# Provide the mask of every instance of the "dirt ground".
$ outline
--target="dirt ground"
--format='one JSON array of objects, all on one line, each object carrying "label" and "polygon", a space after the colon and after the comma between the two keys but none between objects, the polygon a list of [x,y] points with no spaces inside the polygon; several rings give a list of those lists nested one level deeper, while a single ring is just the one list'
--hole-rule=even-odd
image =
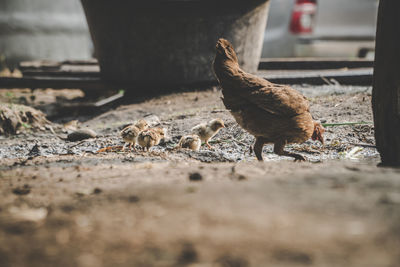
[{"label": "dirt ground", "polygon": [[[286,148],[301,153],[308,158],[308,162],[298,163],[289,158],[273,155],[271,144],[264,147],[265,162],[257,162],[249,148],[254,139],[237,125],[220,100],[221,93],[215,88],[205,91],[178,93],[120,106],[90,117],[86,115],[78,117],[81,128],[89,127],[98,133],[99,137],[80,143],[61,140],[49,131],[32,132],[28,130],[17,136],[0,139],[0,266],[202,266],[246,267],[252,266],[399,266],[400,255],[400,173],[398,169],[378,168],[379,156],[374,146],[373,126],[368,124],[327,127],[325,146],[312,141],[297,145],[291,145]],[[324,123],[355,122],[371,122],[371,88],[334,85],[324,86],[294,86],[310,99],[313,116]],[[123,144],[118,134],[122,126],[144,117],[153,124],[168,128],[168,139],[149,152],[125,152],[95,153],[101,148]],[[217,117],[222,118],[227,126],[213,140],[214,149],[210,150],[203,146],[199,152],[173,149],[182,134],[187,133],[195,124]],[[19,92],[12,96],[43,109],[57,97],[69,101],[61,92]],[[68,116],[55,119],[59,124],[75,118]],[[0,92],[2,101],[10,101],[11,95]],[[54,123],[54,130],[61,136],[67,135]]]}]

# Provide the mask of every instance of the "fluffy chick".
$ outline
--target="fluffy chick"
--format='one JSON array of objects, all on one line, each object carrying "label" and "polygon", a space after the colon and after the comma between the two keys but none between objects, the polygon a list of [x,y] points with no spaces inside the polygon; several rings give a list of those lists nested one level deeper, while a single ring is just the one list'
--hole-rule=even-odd
[{"label": "fluffy chick", "polygon": [[217,118],[212,120],[207,123],[203,123],[195,126],[191,129],[191,132],[199,136],[202,142],[206,142],[205,143],[210,149],[212,148],[208,142],[210,139],[218,133],[220,129],[225,127],[224,123],[222,119]]},{"label": "fluffy chick", "polygon": [[194,151],[198,151],[200,148],[201,144],[201,140],[199,136],[195,134],[191,135],[182,136],[178,144],[178,148],[186,148],[190,149]]},{"label": "fluffy chick", "polygon": [[126,127],[120,132],[121,136],[126,143],[129,143],[129,151],[131,151],[131,148],[133,144],[133,150],[135,150],[135,147],[139,133],[144,130],[147,130],[149,125],[148,126],[148,122],[142,119],[133,124]]},{"label": "fluffy chick", "polygon": [[157,145],[160,143],[161,139],[165,138],[165,130],[162,128],[152,128],[140,132],[137,139],[139,145],[148,151],[150,147]]}]

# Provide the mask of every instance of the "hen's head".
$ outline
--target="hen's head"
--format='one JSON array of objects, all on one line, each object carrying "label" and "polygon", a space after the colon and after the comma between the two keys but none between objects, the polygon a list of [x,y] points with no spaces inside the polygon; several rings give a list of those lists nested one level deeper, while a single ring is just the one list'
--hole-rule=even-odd
[{"label": "hen's head", "polygon": [[232,61],[237,63],[238,61],[237,56],[231,43],[225,39],[221,38],[217,41],[216,48],[216,57],[220,57],[224,59],[227,59],[232,60]]},{"label": "hen's head", "polygon": [[325,131],[324,127],[318,122],[314,121],[314,130],[311,138],[313,139],[311,140],[317,140],[324,144],[324,140],[323,135]]}]

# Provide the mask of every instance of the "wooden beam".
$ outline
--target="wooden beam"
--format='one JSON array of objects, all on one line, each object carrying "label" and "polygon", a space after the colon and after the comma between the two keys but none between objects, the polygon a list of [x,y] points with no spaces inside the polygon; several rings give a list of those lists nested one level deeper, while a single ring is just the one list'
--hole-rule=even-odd
[{"label": "wooden beam", "polygon": [[400,92],[400,18],[399,14],[400,6],[400,1],[390,0],[380,0],[379,4],[376,42],[375,65],[373,81],[372,101],[375,129],[375,136],[377,149],[380,153],[383,165],[400,166]]},{"label": "wooden beam", "polygon": [[29,88],[33,89],[42,88],[63,89],[68,88],[74,89],[91,90],[104,91],[116,88],[114,86],[103,81],[99,78],[81,77],[64,77],[60,78],[52,77],[32,77],[26,78],[0,77],[0,88]]},{"label": "wooden beam", "polygon": [[361,59],[353,59],[327,58],[265,58],[260,60],[259,67],[260,70],[309,70],[326,69],[357,68],[373,68],[373,60]]}]

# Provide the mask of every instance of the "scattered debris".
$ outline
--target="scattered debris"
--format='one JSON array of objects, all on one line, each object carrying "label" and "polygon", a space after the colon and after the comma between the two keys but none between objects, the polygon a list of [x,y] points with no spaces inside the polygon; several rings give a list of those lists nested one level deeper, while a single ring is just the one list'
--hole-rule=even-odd
[{"label": "scattered debris", "polygon": [[358,122],[351,122],[335,123],[321,123],[323,127],[332,127],[337,126],[354,125],[368,125],[373,124],[373,122],[369,122],[362,121]]},{"label": "scattered debris", "polygon": [[44,113],[33,108],[23,105],[15,104],[9,103],[11,104],[0,103],[0,135],[13,135],[18,134],[24,131],[35,131],[39,130],[44,131],[47,125],[51,124],[46,118]]},{"label": "scattered debris", "polygon": [[356,154],[358,154],[361,150],[362,152],[363,148],[358,146],[357,146],[353,148],[349,151],[349,152],[345,154],[345,157],[349,159],[353,159],[356,158]]},{"label": "scattered debris", "polygon": [[[53,131],[54,136],[48,132],[35,132],[28,130],[29,135],[23,136],[21,140],[0,136],[3,140],[0,150],[0,157],[14,159],[26,157],[32,149],[31,158],[37,155],[44,156],[44,160],[49,157],[80,156],[99,153],[113,152],[113,155],[96,155],[96,157],[109,157],[121,162],[152,161],[164,160],[168,161],[183,160],[205,162],[228,162],[251,161],[255,160],[254,154],[250,153],[254,142],[254,137],[236,124],[228,111],[222,108],[222,103],[218,100],[219,93],[210,92],[195,93],[198,98],[196,103],[192,102],[194,93],[184,93],[171,97],[157,99],[146,102],[120,107],[109,111],[105,114],[91,119],[84,117],[68,117],[69,122],[63,125],[52,124],[43,126]],[[295,146],[290,144],[285,147],[290,151],[304,153],[311,161],[335,159],[346,159],[344,153],[350,151],[355,145],[365,149],[357,153],[357,158],[370,157],[377,159],[379,155],[374,145],[374,132],[373,125],[365,124],[358,125],[345,125],[338,127],[327,127],[325,146],[318,146],[309,141],[299,146]],[[316,119],[320,118],[320,122],[335,122],[338,117],[345,123],[364,122],[372,121],[372,116],[369,110],[360,102],[364,98],[369,98],[370,93],[366,87],[351,88],[343,86],[326,85],[318,88],[300,87],[296,88],[306,95],[311,95],[310,90],[329,91],[340,89],[340,93],[313,97],[311,107]],[[120,127],[126,122],[133,121],[144,118],[152,124],[162,127],[168,126],[168,139],[153,148],[151,153],[122,153],[122,143],[119,135]],[[205,146],[196,151],[172,149],[178,144],[181,137],[189,134],[192,126],[211,119],[213,110],[220,111],[218,115],[226,122],[226,128],[218,133],[217,139],[208,142],[216,148],[212,151]],[[273,146],[268,144],[263,151],[267,160],[281,160],[284,158],[273,156]],[[79,129],[78,121],[85,121],[86,126],[96,131],[96,139],[92,139],[94,133],[82,133]],[[176,119],[180,115],[189,113],[194,115]],[[342,103],[341,107],[334,108],[335,103]],[[171,102],[170,106],[163,105],[167,100]],[[15,98],[21,96],[13,91]],[[40,153],[36,149],[32,150],[35,143]],[[3,103],[7,99],[3,92]],[[35,91],[38,98],[40,91]],[[65,117],[58,119],[65,122]],[[64,143],[71,140],[77,142]],[[71,136],[67,137],[66,130]],[[26,161],[28,165],[34,163]],[[55,141],[54,135],[59,139]],[[23,97],[28,97],[29,92]],[[343,92],[349,90],[349,94]]]},{"label": "scattered debris", "polygon": [[112,152],[119,152],[123,151],[123,146],[107,146],[109,147],[102,148],[96,151],[97,153]]},{"label": "scattered debris", "polygon": [[41,155],[40,149],[38,145],[39,144],[35,144],[29,152],[27,156],[30,157],[36,157]]}]

